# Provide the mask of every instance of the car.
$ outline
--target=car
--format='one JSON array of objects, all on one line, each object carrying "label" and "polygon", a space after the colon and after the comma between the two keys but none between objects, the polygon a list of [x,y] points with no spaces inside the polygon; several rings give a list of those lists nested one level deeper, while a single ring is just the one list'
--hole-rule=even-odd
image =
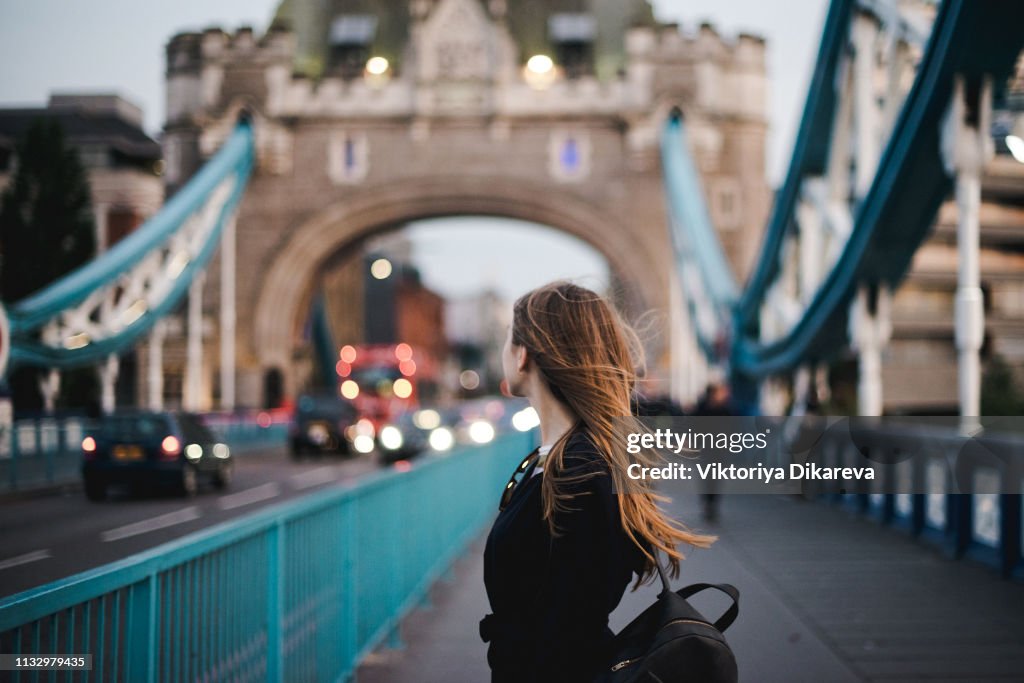
[{"label": "car", "polygon": [[347,455],[353,453],[353,443],[362,432],[359,428],[365,426],[360,424],[359,416],[354,406],[348,401],[332,395],[302,395],[296,403],[295,415],[290,432],[290,450],[293,459],[298,459],[307,454],[331,452]]},{"label": "car", "polygon": [[230,448],[216,437],[197,415],[183,412],[137,412],[109,413],[88,430],[82,442],[82,472],[85,494],[92,501],[104,500],[111,485],[125,485],[134,487],[142,485],[170,486],[184,496],[194,496],[198,490],[201,478],[206,478],[218,489],[226,489],[230,484],[234,465]]}]

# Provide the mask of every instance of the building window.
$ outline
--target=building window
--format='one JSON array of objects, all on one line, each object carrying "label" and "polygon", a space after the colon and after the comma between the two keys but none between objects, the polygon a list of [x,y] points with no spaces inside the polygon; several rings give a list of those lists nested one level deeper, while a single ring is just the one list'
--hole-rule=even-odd
[{"label": "building window", "polygon": [[362,182],[368,173],[369,165],[369,142],[364,133],[338,132],[331,136],[328,146],[327,170],[329,178],[336,184],[353,184]]},{"label": "building window", "polygon": [[567,131],[554,131],[551,136],[549,144],[549,172],[554,179],[564,182],[570,182],[583,180],[589,175],[591,155],[590,142],[589,136],[585,132]]}]

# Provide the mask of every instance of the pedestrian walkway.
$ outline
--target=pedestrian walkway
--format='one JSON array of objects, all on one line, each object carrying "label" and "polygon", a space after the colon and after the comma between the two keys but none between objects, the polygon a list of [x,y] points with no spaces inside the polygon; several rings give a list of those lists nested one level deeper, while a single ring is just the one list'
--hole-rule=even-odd
[{"label": "pedestrian walkway", "polygon": [[[726,634],[738,657],[741,681],[818,683],[856,681],[1024,681],[1024,586],[999,579],[994,571],[970,562],[950,561],[915,540],[832,506],[776,496],[725,496],[717,525],[700,524],[695,500],[676,500],[671,510],[682,519],[721,535],[711,550],[693,551],[674,587],[701,581],[729,581],[741,590],[741,616]],[[402,625],[403,649],[380,649],[365,660],[358,673],[359,683],[477,683],[489,681],[485,644],[477,637],[477,621],[489,610],[482,582],[482,536],[455,565],[452,580],[435,586],[432,605],[412,613]],[[648,585],[634,593],[627,592],[611,620],[612,629],[619,629],[652,600],[658,588]],[[717,616],[721,604],[711,596],[693,601],[709,617]]]}]

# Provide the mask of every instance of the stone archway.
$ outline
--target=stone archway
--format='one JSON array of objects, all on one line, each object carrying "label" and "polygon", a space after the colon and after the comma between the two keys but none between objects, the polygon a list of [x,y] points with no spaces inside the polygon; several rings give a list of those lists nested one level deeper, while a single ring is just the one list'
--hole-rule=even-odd
[{"label": "stone archway", "polygon": [[[249,347],[261,370],[272,367],[286,368],[285,392],[294,396],[296,381],[290,369],[294,334],[307,288],[326,260],[339,250],[375,232],[416,219],[455,215],[489,215],[530,221],[558,229],[586,241],[604,255],[624,286],[630,310],[667,312],[669,304],[668,287],[671,261],[668,237],[662,224],[643,229],[627,225],[629,219],[602,211],[562,186],[517,180],[465,177],[433,177],[361,189],[358,194],[329,205],[299,225],[276,253],[263,276],[249,338],[238,340]],[[654,340],[654,358],[659,356],[665,340]]]}]

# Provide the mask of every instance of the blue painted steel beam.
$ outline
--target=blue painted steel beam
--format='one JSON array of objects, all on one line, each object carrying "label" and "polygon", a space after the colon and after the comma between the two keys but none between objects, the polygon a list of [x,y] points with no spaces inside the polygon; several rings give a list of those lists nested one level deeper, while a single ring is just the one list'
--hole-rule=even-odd
[{"label": "blue painted steel beam", "polygon": [[[749,322],[764,294],[766,282],[753,279],[744,295],[737,318],[732,367],[744,375],[758,377],[785,371],[808,359],[826,358],[844,343],[848,306],[858,283],[897,285],[904,275],[913,255],[930,228],[940,204],[950,192],[952,181],[943,168],[939,144],[944,116],[952,97],[954,75],[963,75],[969,83],[989,74],[995,82],[1008,77],[1024,42],[1024,3],[1007,0],[947,0],[940,7],[917,76],[881,158],[877,173],[856,214],[851,236],[837,262],[816,293],[801,319],[783,339],[761,345]],[[784,216],[773,215],[769,239],[782,240],[786,221]],[[762,265],[768,255],[762,252]]]},{"label": "blue painted steel beam", "polygon": [[[159,319],[171,311],[185,294],[194,275],[202,270],[214,252],[223,224],[236,208],[244,191],[254,158],[254,135],[250,124],[243,120],[215,156],[149,221],[96,259],[42,290],[13,305],[9,311],[12,342],[10,365],[31,364],[62,368],[87,364],[101,359],[112,353],[123,353]],[[221,212],[214,230],[198,256],[188,264],[164,299],[117,335],[93,342],[79,349],[55,349],[42,345],[34,338],[37,330],[65,310],[81,303],[94,291],[111,283],[155,249],[161,248],[204,203],[215,187],[232,174],[236,179],[229,198]]]}]

